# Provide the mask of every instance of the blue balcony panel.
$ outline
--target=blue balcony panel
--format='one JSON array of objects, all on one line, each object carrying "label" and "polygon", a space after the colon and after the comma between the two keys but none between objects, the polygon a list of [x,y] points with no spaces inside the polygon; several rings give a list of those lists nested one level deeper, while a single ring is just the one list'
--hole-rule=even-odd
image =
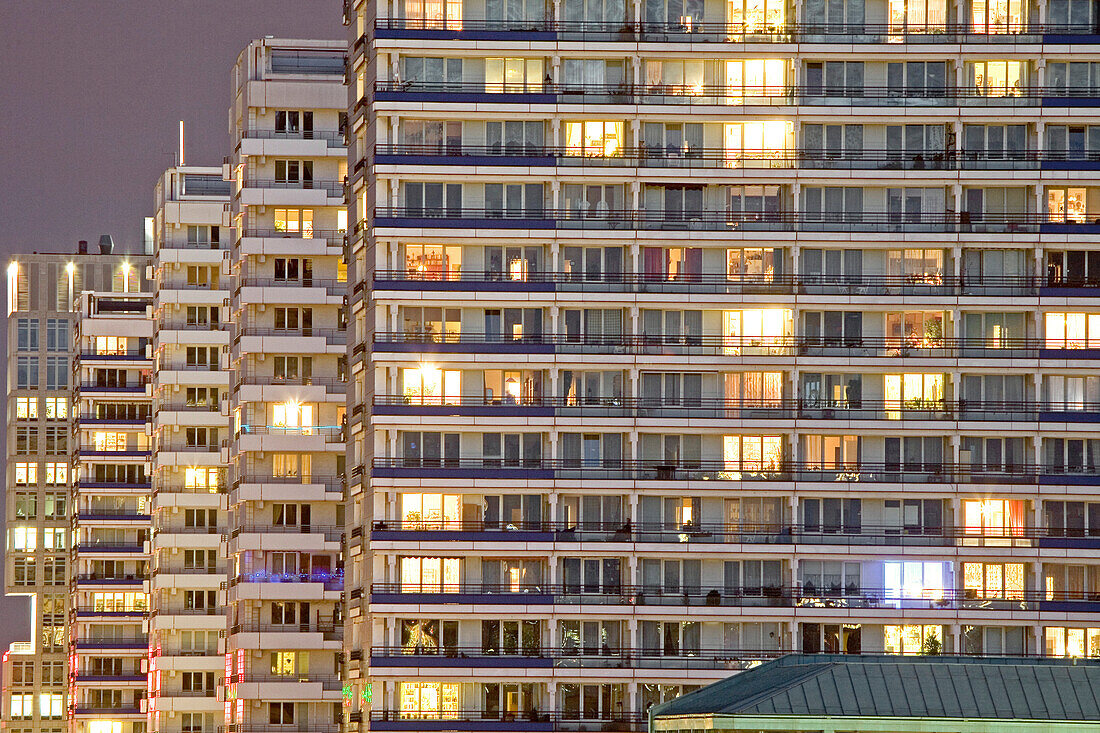
[{"label": "blue balcony panel", "polygon": [[1041,549],[1081,549],[1100,550],[1100,536],[1093,537],[1043,537],[1038,539],[1038,547]]},{"label": "blue balcony panel", "polygon": [[1039,411],[1039,422],[1089,423],[1100,422],[1100,412],[1086,411]]},{"label": "blue balcony panel", "polygon": [[1039,358],[1053,360],[1088,360],[1093,361],[1100,360],[1100,349],[1091,348],[1077,349],[1065,349],[1039,348]]}]

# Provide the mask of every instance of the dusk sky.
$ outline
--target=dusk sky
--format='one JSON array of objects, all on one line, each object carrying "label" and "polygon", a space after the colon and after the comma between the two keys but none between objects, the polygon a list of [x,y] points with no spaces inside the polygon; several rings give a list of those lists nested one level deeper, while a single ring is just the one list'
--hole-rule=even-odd
[{"label": "dusk sky", "polygon": [[[59,3],[19,0],[0,0],[0,223],[0,250],[5,256],[16,251],[74,251],[78,239],[95,240],[109,232],[123,251],[139,248],[143,217],[153,214],[153,186],[162,171],[175,162],[179,120],[185,120],[188,163],[219,165],[229,150],[228,109],[231,99],[230,71],[237,55],[251,39],[268,35],[296,38],[344,39],[340,0],[68,0]],[[17,599],[1,599],[0,650],[6,650],[10,641],[30,638],[24,603]]]}]

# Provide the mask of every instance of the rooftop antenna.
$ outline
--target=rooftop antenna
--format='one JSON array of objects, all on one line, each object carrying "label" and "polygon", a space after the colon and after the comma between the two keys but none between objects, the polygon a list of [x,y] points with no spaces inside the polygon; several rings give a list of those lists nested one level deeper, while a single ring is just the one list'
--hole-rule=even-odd
[{"label": "rooftop antenna", "polygon": [[179,120],[179,141],[178,164],[181,168],[185,163],[184,151],[185,153],[184,138],[184,120]]}]

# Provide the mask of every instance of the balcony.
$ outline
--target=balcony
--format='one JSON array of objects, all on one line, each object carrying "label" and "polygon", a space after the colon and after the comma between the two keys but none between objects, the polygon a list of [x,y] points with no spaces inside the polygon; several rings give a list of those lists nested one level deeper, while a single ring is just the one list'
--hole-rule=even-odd
[{"label": "balcony", "polygon": [[344,296],[349,286],[346,281],[327,279],[304,278],[295,280],[252,277],[243,277],[238,280],[237,290],[246,287],[273,288],[288,288],[298,290],[306,288],[324,289],[328,295]]},{"label": "balcony", "polygon": [[695,294],[837,295],[851,297],[870,296],[969,297],[1012,296],[1035,297],[1056,288],[1078,297],[1100,295],[1100,283],[1082,282],[1067,283],[1029,275],[997,277],[957,276],[936,273],[912,276],[868,274],[850,278],[809,274],[777,274],[765,276],[733,276],[722,273],[692,273],[672,276],[652,273],[565,273],[538,271],[525,273],[521,279],[495,271],[464,270],[457,273],[423,273],[406,270],[376,270],[373,274],[375,290],[399,290],[439,292],[499,291],[506,292],[620,292],[644,294]]},{"label": "balcony", "polygon": [[487,82],[434,82],[410,80],[406,81],[376,81],[374,88],[374,102],[426,103],[443,102],[452,104],[503,103],[543,105],[568,104],[700,106],[738,107],[753,106],[826,106],[946,108],[959,107],[986,109],[1038,107],[1092,107],[1100,91],[1091,87],[1022,86],[988,93],[971,85],[924,86],[917,88],[866,85],[856,86],[813,84],[777,84],[773,86],[743,87],[709,84],[591,84],[572,82],[513,83]]},{"label": "balcony", "polygon": [[1063,485],[1100,486],[1100,467],[1088,466],[1009,465],[993,466],[941,462],[909,463],[878,463],[863,461],[853,464],[826,465],[783,460],[770,465],[729,465],[720,460],[704,460],[671,464],[650,460],[611,460],[589,463],[571,459],[427,458],[376,457],[373,462],[372,475],[376,478],[404,479],[439,478],[485,479],[653,481],[666,482],[695,481],[716,481],[750,483],[818,482],[832,484],[997,484],[1043,486]]},{"label": "balcony", "polygon": [[528,605],[603,605],[635,607],[799,608],[802,615],[814,616],[814,609],[821,609],[829,617],[839,608],[858,616],[863,610],[878,614],[886,610],[908,615],[915,612],[953,614],[961,611],[1001,613],[1012,611],[1078,613],[1100,612],[1100,596],[1050,600],[1044,591],[1021,591],[1002,597],[980,597],[970,590],[940,589],[913,592],[908,590],[860,587],[818,589],[809,585],[755,587],[698,586],[670,588],[647,585],[605,584],[518,584],[499,585],[464,583],[410,589],[394,583],[374,583],[371,587],[371,603],[392,605],[427,604]]},{"label": "balcony", "polygon": [[696,148],[620,147],[613,154],[587,155],[575,148],[529,144],[481,145],[450,143],[441,145],[419,144],[376,144],[374,164],[379,165],[515,166],[614,169],[639,168],[729,170],[734,175],[741,170],[768,170],[965,171],[1005,170],[1020,171],[1059,170],[1094,170],[1100,163],[1100,154],[1091,152],[1074,155],[1050,151],[1024,150],[1000,153],[949,150],[916,154],[890,149],[865,149],[857,151],[836,151],[813,148],[796,150],[748,151],[701,147]]},{"label": "balcony", "polygon": [[610,647],[582,649],[560,649],[552,647],[527,647],[508,650],[487,650],[480,646],[433,649],[377,646],[370,649],[370,667],[375,668],[451,669],[460,668],[577,669],[658,669],[741,670],[798,650],[704,649],[679,655],[665,655],[660,649],[644,650]]},{"label": "balcony", "polygon": [[281,131],[251,128],[241,131],[242,138],[248,139],[271,140],[318,140],[323,141],[331,148],[343,148],[347,146],[346,137],[344,131],[328,130],[311,130]]},{"label": "balcony", "polygon": [[907,527],[863,523],[808,526],[801,524],[779,523],[764,524],[697,522],[681,526],[665,524],[635,524],[629,521],[611,523],[595,522],[568,523],[552,521],[503,523],[489,523],[482,521],[440,521],[433,522],[373,522],[370,539],[376,542],[410,542],[421,543],[458,541],[483,543],[540,542],[583,543],[600,542],[633,544],[637,543],[787,545],[795,551],[815,551],[819,548],[838,548],[845,553],[859,547],[961,547],[1020,548],[1062,545],[1079,549],[1094,547],[1100,550],[1100,532],[1087,536],[1082,532],[1072,539],[1041,528],[1022,528],[1010,531],[983,530],[963,527]]},{"label": "balcony", "polygon": [[315,240],[326,240],[328,244],[342,246],[346,234],[345,230],[332,230],[310,229],[306,231],[300,231],[292,232],[281,229],[253,229],[243,229],[241,236],[245,238],[269,238]]},{"label": "balcony", "polygon": [[581,719],[579,711],[574,717],[567,713],[530,711],[524,712],[482,711],[477,710],[448,712],[441,716],[438,711],[419,717],[417,713],[403,711],[374,709],[370,713],[370,730],[375,731],[403,732],[408,731],[481,731],[485,732],[528,731],[535,733],[548,733],[560,731],[595,731],[642,732],[646,730],[646,717],[640,714],[619,713],[596,719]]},{"label": "balcony", "polygon": [[320,179],[308,180],[283,180],[250,178],[243,180],[242,189],[293,190],[308,190],[323,191],[328,198],[344,200],[344,180],[324,180]]},{"label": "balcony", "polygon": [[533,395],[522,399],[487,401],[483,396],[463,396],[424,400],[403,395],[375,395],[373,402],[373,415],[380,416],[486,417],[549,417],[648,419],[773,420],[905,421],[1016,422],[1100,422],[1100,403],[1081,403],[1079,410],[1057,410],[1034,401],[1012,402],[1001,401],[943,400],[922,403],[876,400],[854,400],[841,402],[805,399],[771,399],[688,398],[672,400],[639,398],[569,398]]},{"label": "balcony", "polygon": [[289,534],[323,536],[326,542],[342,542],[344,531],[343,526],[331,525],[319,525],[309,524],[289,526],[275,525],[269,522],[246,522],[241,524],[234,526],[231,532],[231,537],[236,538],[243,534],[253,534],[282,535]]},{"label": "balcony", "polygon": [[833,337],[781,336],[762,338],[705,334],[671,337],[627,334],[591,336],[567,333],[537,333],[510,340],[493,334],[473,333],[379,332],[374,335],[373,348],[375,352],[504,355],[509,354],[577,354],[735,357],[739,356],[871,358],[943,359],[1029,359],[1088,360],[1098,358],[1098,349],[1078,348],[1049,348],[1045,340],[1030,338],[1005,338],[994,341],[986,338],[911,337]]},{"label": "balcony", "polygon": [[75,646],[79,650],[131,649],[136,650],[143,650],[147,648],[149,639],[145,636],[126,636],[107,639],[97,638],[88,639],[82,638],[77,638],[74,640]]},{"label": "balcony", "polygon": [[[693,20],[689,23],[634,22],[625,20],[600,22],[529,19],[516,20],[418,19],[388,17],[374,19],[375,37],[381,39],[569,41],[688,43],[818,43],[863,44],[881,43],[914,45],[935,44],[979,44],[1020,45],[1059,42],[1080,43],[1098,32],[1093,24],[1045,24],[1005,25],[990,32],[977,32],[970,24],[932,24],[909,27],[869,23],[830,24],[822,23],[783,23],[775,25]],[[1086,37],[1061,41],[1060,36]]]},{"label": "balcony", "polygon": [[284,584],[322,584],[325,591],[342,591],[344,583],[343,571],[319,571],[294,573],[290,572],[274,572],[262,570],[232,576],[229,581],[230,587],[245,583]]},{"label": "balcony", "polygon": [[786,211],[747,212],[716,210],[684,211],[613,209],[587,211],[536,207],[521,209],[492,209],[461,207],[437,208],[398,206],[394,207],[376,207],[372,224],[375,228],[509,229],[659,231],[770,232],[918,233],[1055,234],[1077,233],[1100,234],[1100,215],[1090,212],[1077,221],[1052,222],[1046,214],[1019,213],[973,216],[966,212],[927,212],[917,215],[886,212],[837,212],[832,214]]}]

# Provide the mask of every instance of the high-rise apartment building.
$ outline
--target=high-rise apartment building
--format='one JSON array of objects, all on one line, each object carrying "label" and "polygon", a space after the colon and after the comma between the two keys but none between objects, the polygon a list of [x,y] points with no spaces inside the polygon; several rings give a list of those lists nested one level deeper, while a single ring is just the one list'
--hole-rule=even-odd
[{"label": "high-rise apartment building", "polygon": [[342,719],[341,663],[343,567],[342,549],[346,338],[345,334],[343,240],[345,227],[344,44],[333,42],[264,39],[251,44],[239,57],[233,73],[235,94],[230,116],[233,147],[225,177],[233,181],[230,222],[235,232],[230,258],[234,281],[229,310],[234,327],[229,356],[234,380],[230,395],[231,434],[227,436],[230,468],[227,609],[229,615],[225,667],[225,724],[236,733],[282,729],[335,732]]},{"label": "high-rise apartment building", "polygon": [[[83,290],[109,295],[143,291],[145,286],[143,257],[112,252],[114,247],[105,241],[90,253],[86,241],[73,253],[38,253],[18,255],[7,264],[8,380],[6,500],[5,593],[29,597],[30,639],[12,644],[3,657],[3,727],[21,733],[59,733],[67,728],[69,714],[76,701],[70,699],[70,652],[115,654],[120,646],[95,646],[86,637],[72,650],[71,625],[92,620],[81,613],[94,608],[73,608],[69,599],[86,596],[84,582],[71,576],[74,561],[84,564],[84,551],[103,550],[103,542],[118,546],[96,559],[136,561],[141,551],[137,524],[107,543],[99,532],[77,525],[78,495],[93,483],[94,471],[71,453],[85,434],[76,428],[87,429],[75,401],[74,365],[81,348],[75,340]],[[121,648],[132,650],[136,639],[129,639]],[[78,531],[86,544],[76,545]],[[140,620],[131,632],[140,635]],[[126,537],[135,541],[123,550]],[[76,572],[90,573],[96,570],[87,567]]]},{"label": "high-rise apartment building", "polygon": [[1100,527],[1096,286],[1100,285],[1100,119],[1095,115],[1097,5],[1089,0],[810,0],[473,2],[346,2],[349,42],[349,370],[348,642],[350,720],[376,731],[622,729],[639,724],[650,705],[784,651],[1100,655],[1095,544]]},{"label": "high-rise apartment building", "polygon": [[75,428],[71,450],[74,485],[71,506],[73,512],[70,591],[69,730],[75,733],[146,733],[147,640],[149,563],[151,431],[153,375],[151,293],[131,290],[131,277],[136,285],[143,283],[145,261],[122,264],[123,291],[102,293],[87,291],[79,295],[79,314],[74,335],[75,361],[72,400]]},{"label": "high-rise apartment building", "polygon": [[152,504],[152,575],[150,583],[148,722],[153,733],[214,733],[223,722],[223,705],[217,694],[224,677],[225,585],[227,577],[227,476],[230,390],[229,353],[230,340],[229,301],[231,294],[230,229],[223,225],[224,207],[228,205],[230,184],[223,179],[221,167],[177,166],[166,171],[155,188],[154,245],[154,390]]}]

